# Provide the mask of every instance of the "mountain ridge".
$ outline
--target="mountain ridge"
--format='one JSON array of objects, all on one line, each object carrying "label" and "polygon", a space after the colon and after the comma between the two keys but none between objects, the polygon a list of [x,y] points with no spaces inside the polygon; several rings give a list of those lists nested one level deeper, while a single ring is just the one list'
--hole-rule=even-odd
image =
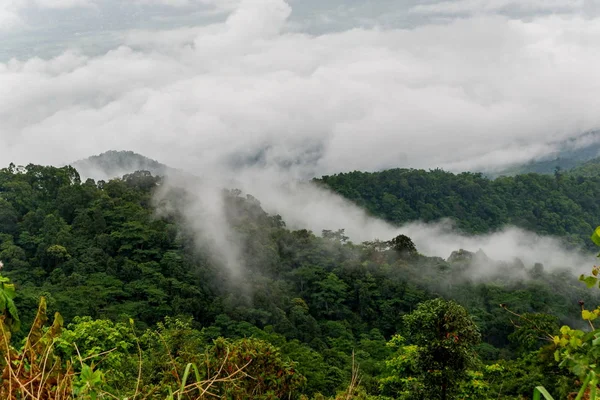
[{"label": "mountain ridge", "polygon": [[558,169],[562,171],[572,171],[585,164],[594,160],[600,159],[600,131],[594,131],[559,142],[549,143],[547,145],[556,146],[557,150],[548,155],[532,159],[527,162],[512,166],[504,169],[499,172],[487,175],[493,178],[500,176],[510,176],[529,173],[552,174]]},{"label": "mountain ridge", "polygon": [[78,170],[82,178],[92,178],[98,180],[106,180],[114,178],[119,178],[126,174],[132,173],[140,170],[149,171],[152,175],[159,176],[171,175],[179,171],[155,160],[138,153],[128,150],[110,150],[105,152],[76,161],[69,164]]}]

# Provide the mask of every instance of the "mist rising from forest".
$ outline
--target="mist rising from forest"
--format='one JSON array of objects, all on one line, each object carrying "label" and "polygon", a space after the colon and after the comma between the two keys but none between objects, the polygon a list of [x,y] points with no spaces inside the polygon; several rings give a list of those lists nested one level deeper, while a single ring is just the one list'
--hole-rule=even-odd
[{"label": "mist rising from forest", "polygon": [[226,188],[214,180],[200,179],[184,175],[168,176],[155,193],[154,200],[158,215],[178,215],[183,218],[184,228],[193,238],[199,252],[209,255],[213,261],[227,270],[230,278],[237,280],[243,276],[244,268],[244,260],[241,249],[240,240],[227,218],[223,192]]},{"label": "mist rising from forest", "polygon": [[216,177],[198,179],[182,176],[168,179],[156,196],[158,201],[163,200],[179,187],[183,187],[193,195],[178,204],[180,214],[184,216],[188,227],[194,232],[199,248],[210,248],[219,255],[218,259],[236,278],[243,275],[245,257],[234,228],[230,226],[225,215],[222,190],[236,188],[257,198],[265,212],[281,215],[289,230],[306,229],[320,236],[323,230],[335,230],[342,229],[354,244],[375,240],[388,241],[401,233],[412,239],[420,253],[426,256],[448,259],[452,252],[462,249],[472,252],[482,251],[488,258],[475,257],[469,270],[470,278],[485,279],[497,276],[497,262],[512,263],[521,261],[529,270],[537,263],[542,263],[546,271],[567,269],[577,274],[588,271],[594,262],[594,255],[567,248],[559,238],[543,236],[512,226],[484,235],[469,235],[462,232],[449,220],[428,223],[417,221],[399,227],[368,214],[365,210],[320,185],[300,180],[292,170],[273,168],[250,168],[228,173],[223,171]]},{"label": "mist rising from forest", "polygon": [[[313,184],[287,182],[276,186],[269,181],[260,186],[257,196],[267,210],[280,214],[289,226],[294,229],[311,229],[318,235],[324,229],[344,229],[347,236],[356,243],[377,239],[386,241],[402,233],[409,236],[422,254],[447,259],[453,251],[461,249],[473,252],[481,250],[492,260],[510,262],[517,258],[530,268],[536,263],[541,263],[549,270],[553,270],[567,268],[576,272],[587,271],[593,265],[594,255],[567,249],[558,238],[543,236],[512,226],[507,226],[502,230],[484,235],[468,235],[461,232],[448,220],[433,223],[415,222],[400,226],[395,226],[370,215],[364,210],[335,193]],[[482,276],[493,275],[493,265],[476,265],[477,275]],[[244,189],[252,192],[252,186]]]}]

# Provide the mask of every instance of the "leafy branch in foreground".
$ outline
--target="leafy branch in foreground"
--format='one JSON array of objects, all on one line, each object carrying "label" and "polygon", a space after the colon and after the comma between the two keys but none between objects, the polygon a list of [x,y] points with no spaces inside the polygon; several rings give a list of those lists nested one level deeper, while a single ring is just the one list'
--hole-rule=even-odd
[{"label": "leafy branch in foreground", "polygon": [[[305,378],[295,370],[295,365],[282,359],[277,348],[266,342],[253,338],[231,341],[221,338],[215,340],[202,355],[201,348],[197,348],[199,363],[187,362],[182,375],[179,374],[179,364],[174,362],[166,374],[176,377],[176,385],[169,384],[159,388],[144,384],[142,375],[143,359],[142,349],[133,329],[133,320],[127,330],[123,324],[113,324],[101,320],[93,321],[88,318],[82,318],[69,330],[63,330],[63,317],[57,312],[52,323],[48,326],[47,305],[45,297],[40,298],[37,314],[22,347],[16,349],[11,343],[11,332],[15,331],[19,321],[16,308],[12,301],[15,295],[15,289],[8,279],[0,277],[2,302],[0,312],[0,355],[3,361],[0,382],[0,398],[10,400],[53,400],[119,398],[107,391],[105,373],[95,367],[108,359],[107,366],[136,369],[135,392],[131,398],[165,398],[174,400],[216,398],[244,399],[248,398],[269,399],[289,397],[305,384]],[[130,347],[123,344],[133,338],[138,345],[137,366],[122,359]],[[100,343],[106,344],[107,339],[117,346],[108,350],[102,349]],[[156,332],[151,337],[167,343],[160,333]],[[77,344],[79,339],[86,348],[82,354]],[[165,346],[169,359],[174,360],[170,347]],[[118,372],[113,368],[106,371],[109,375]],[[74,349],[74,353],[69,353],[69,349]]]},{"label": "leafy branch in foreground", "polygon": [[[595,400],[598,398],[597,394],[598,378],[600,374],[600,329],[596,329],[593,322],[600,314],[600,306],[593,310],[586,309],[583,301],[580,301],[582,319],[589,324],[591,331],[587,332],[582,330],[572,328],[565,325],[560,328],[560,334],[553,337],[553,341],[557,348],[555,352],[555,357],[556,361],[560,362],[560,366],[565,367],[578,376],[583,383],[576,399],[582,399],[586,394],[588,399]],[[594,266],[591,276],[581,276],[580,280],[586,283],[588,287],[596,286],[600,267]],[[600,227],[595,229],[591,239],[596,245],[600,246]]]},{"label": "leafy branch in foreground", "polygon": [[[518,322],[512,321],[517,330],[512,335],[519,343],[527,345],[533,344],[537,341],[546,341],[551,344],[545,348],[554,351],[554,359],[559,362],[559,366],[569,369],[572,373],[578,377],[580,386],[578,393],[572,395],[577,400],[586,399],[595,400],[599,398],[597,394],[598,378],[600,374],[600,329],[595,328],[593,321],[600,316],[600,306],[593,310],[586,309],[584,301],[580,299],[581,315],[582,319],[589,325],[590,331],[574,329],[564,324],[560,329],[558,334],[554,336],[553,331],[557,330],[556,321],[546,315],[520,314],[510,310],[504,303],[499,306],[518,318]],[[579,280],[583,282],[590,288],[595,287],[599,281],[600,267],[594,265],[591,276],[581,275]],[[552,400],[554,399],[543,386],[539,386],[534,389],[533,399],[538,400],[543,399]],[[594,230],[591,240],[600,247],[600,226]]]},{"label": "leafy branch in foreground", "polygon": [[[42,399],[57,400],[70,399],[72,395],[74,373],[70,363],[64,364],[54,353],[54,345],[56,338],[60,335],[63,323],[62,317],[57,312],[52,325],[47,329],[43,329],[48,319],[46,312],[46,299],[41,297],[37,314],[22,348],[17,350],[10,345],[9,327],[4,323],[5,319],[0,324],[2,339],[2,345],[0,352],[3,361],[2,382],[0,389],[0,398],[7,399]],[[2,311],[3,315],[17,311],[7,309]]]}]

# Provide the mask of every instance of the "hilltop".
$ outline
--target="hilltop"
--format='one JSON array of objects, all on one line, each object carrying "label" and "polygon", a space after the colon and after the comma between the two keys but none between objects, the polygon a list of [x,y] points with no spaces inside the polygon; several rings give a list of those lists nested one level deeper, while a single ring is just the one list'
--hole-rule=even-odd
[{"label": "hilltop", "polygon": [[88,178],[107,180],[113,178],[121,177],[126,174],[132,173],[138,171],[149,171],[152,175],[159,176],[170,175],[178,171],[170,167],[157,161],[132,151],[121,151],[111,150],[106,152],[73,162],[71,165],[77,169],[83,179]]}]

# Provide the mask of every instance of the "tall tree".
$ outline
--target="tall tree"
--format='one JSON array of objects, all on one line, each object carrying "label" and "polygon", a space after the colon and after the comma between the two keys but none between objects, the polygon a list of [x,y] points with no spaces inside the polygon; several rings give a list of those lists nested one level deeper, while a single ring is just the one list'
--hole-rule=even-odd
[{"label": "tall tree", "polygon": [[426,398],[444,400],[456,398],[455,393],[461,383],[466,377],[467,370],[475,366],[477,362],[477,357],[474,346],[480,342],[481,337],[477,327],[469,315],[465,308],[454,302],[438,298],[421,303],[414,312],[403,317],[407,332],[412,344],[417,346],[416,357],[416,366],[423,383]]}]

